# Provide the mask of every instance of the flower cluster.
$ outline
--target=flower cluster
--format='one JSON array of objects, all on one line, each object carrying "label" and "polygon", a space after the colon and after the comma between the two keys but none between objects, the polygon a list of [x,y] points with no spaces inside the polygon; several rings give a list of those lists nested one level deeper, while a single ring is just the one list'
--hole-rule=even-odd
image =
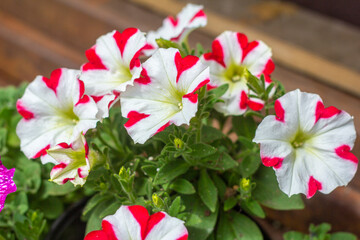
[{"label": "flower cluster", "polygon": [[[260,156],[264,166],[273,167],[281,190],[289,196],[302,192],[310,199],[318,190],[327,194],[337,187],[348,184],[355,174],[358,160],[351,152],[356,136],[353,119],[349,114],[334,107],[325,108],[319,95],[294,91],[284,94],[280,84],[272,80],[271,75],[275,68],[271,50],[263,41],[249,41],[244,33],[226,31],[215,38],[209,52],[198,50],[191,51],[187,39],[192,30],[206,25],[207,18],[201,6],[189,4],[175,18],[169,17],[163,21],[163,26],[146,34],[135,28],[128,28],[121,32],[115,30],[98,38],[94,46],[86,51],[87,62],[82,65],[80,70],[62,68],[54,70],[49,77],[37,76],[17,102],[16,107],[22,118],[16,130],[21,142],[21,149],[28,158],[41,158],[42,163],[55,164],[50,173],[50,181],[61,185],[67,182],[83,186],[98,166],[102,166],[104,171],[95,176],[100,183],[95,189],[100,192],[91,207],[111,199],[115,201],[105,212],[109,214],[102,222],[102,230],[91,231],[84,239],[187,240],[188,232],[180,218],[188,221],[202,239],[207,239],[217,225],[220,229],[216,239],[233,239],[243,232],[235,233],[225,230],[227,225],[246,221],[247,217],[230,210],[239,206],[250,214],[260,217],[265,215],[254,192],[262,187],[253,188],[260,181],[255,175],[259,168]],[[213,119],[222,125],[232,115],[232,129],[240,138],[233,142],[219,130],[212,126]],[[202,217],[212,216],[214,220],[207,229],[202,224]],[[197,191],[197,195],[183,204],[180,199],[193,194]],[[5,195],[14,190],[14,185],[6,183]],[[116,123],[106,128],[106,135],[101,132],[108,121]],[[119,112],[119,116],[111,120],[110,110]],[[275,108],[276,116],[267,115],[271,108]],[[199,214],[194,217],[184,214],[185,204],[189,214]],[[103,195],[112,191],[116,192],[100,201]],[[260,124],[250,114],[263,118]],[[150,216],[144,205],[155,213]],[[224,177],[219,176],[227,171],[232,173]],[[8,179],[12,172],[6,173]],[[154,141],[157,137],[161,143]],[[192,186],[195,181],[198,187]]]}]

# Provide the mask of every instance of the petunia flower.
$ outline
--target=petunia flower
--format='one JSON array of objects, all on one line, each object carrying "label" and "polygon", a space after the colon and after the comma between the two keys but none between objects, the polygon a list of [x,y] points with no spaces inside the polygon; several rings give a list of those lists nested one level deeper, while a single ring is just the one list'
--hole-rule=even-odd
[{"label": "petunia flower", "polygon": [[118,96],[121,92],[125,91],[127,86],[132,85],[134,80],[140,76],[141,69],[141,64],[139,58],[140,50],[145,46],[146,40],[144,34],[135,28],[127,28],[121,33],[115,30],[98,38],[95,45],[86,51],[86,56],[89,62],[83,65],[80,79],[85,83],[85,94],[98,97],[108,94],[114,94]]},{"label": "petunia flower", "polygon": [[85,184],[89,172],[94,165],[98,157],[94,151],[90,150],[86,142],[85,137],[81,134],[78,139],[69,145],[65,143],[61,143],[54,147],[49,149],[46,153],[56,161],[57,165],[55,165],[50,173],[50,181],[54,182],[60,185],[64,184],[69,181],[75,185],[81,185]]},{"label": "petunia flower", "polygon": [[13,176],[15,171],[15,168],[11,169],[7,169],[2,163],[0,160],[0,213],[4,207],[5,202],[7,195],[16,191],[18,189],[17,188],[13,180]]},{"label": "petunia flower", "polygon": [[229,88],[225,94],[220,98],[225,102],[220,102],[215,105],[216,110],[226,115],[241,115],[245,113],[248,107],[256,111],[261,110],[264,105],[263,100],[248,97],[250,92],[247,84],[249,75],[248,71],[253,75],[260,77],[263,73],[265,77],[266,87],[271,83],[270,75],[274,69],[274,64],[271,58],[272,54],[271,50],[266,44],[261,41],[248,42],[247,36],[243,34],[235,32],[225,31],[214,40],[212,44],[212,52],[203,55],[202,60],[210,66],[210,82],[207,88],[214,88],[224,84],[229,84]]},{"label": "petunia flower", "polygon": [[158,47],[156,41],[156,39],[162,38],[168,40],[178,43],[182,44],[181,43],[187,40],[187,36],[194,30],[200,27],[204,27],[207,23],[207,18],[203,10],[203,6],[191,4],[187,4],[177,16],[175,19],[171,16],[168,17],[163,20],[163,25],[156,31],[152,31],[148,32],[146,39],[148,44],[143,48],[143,53],[148,56],[152,55]]},{"label": "petunia flower", "polygon": [[255,137],[253,141],[260,144],[260,154],[264,165],[270,167],[274,168],[280,188],[285,193],[290,196],[294,194],[301,193],[305,194],[309,198],[313,196],[317,190],[323,193],[329,193],[338,186],[347,185],[349,181],[353,178],[357,169],[358,159],[350,152],[353,147],[356,136],[353,119],[349,114],[334,107],[325,108],[321,98],[315,94],[306,93],[296,90],[286,94],[275,102],[275,106],[276,116],[267,116],[258,127]]},{"label": "petunia flower", "polygon": [[[84,86],[83,82],[77,79],[80,71],[62,68],[54,70],[49,78],[41,76],[37,76],[33,82],[29,84],[22,98],[17,101],[17,110],[23,118],[18,125],[16,131],[21,141],[21,149],[28,158],[36,158],[41,157],[44,164],[47,162],[55,162],[47,156],[46,150],[60,143],[70,144],[76,140],[81,133],[85,133],[88,129],[95,128],[98,121],[104,117],[106,110],[97,108],[99,107],[92,98],[84,94]],[[102,106],[107,108],[107,104],[102,104]]]},{"label": "petunia flower", "polygon": [[104,240],[124,240],[128,239],[137,240],[188,240],[188,233],[183,221],[171,216],[164,212],[158,212],[150,216],[149,215],[147,209],[138,205],[133,206],[121,206],[114,215],[105,217],[102,222],[102,230],[90,232],[85,238],[84,240],[95,240],[99,239]]},{"label": "petunia flower", "polygon": [[136,79],[133,87],[126,89],[128,90],[120,95],[122,115],[128,119],[125,126],[129,134],[136,143],[143,143],[153,135],[163,130],[172,123],[176,125],[189,124],[190,120],[197,113],[198,97],[196,91],[209,82],[209,68],[201,62],[198,57],[189,55],[183,59],[178,50],[173,48],[168,49],[160,49],[143,64],[143,69],[140,78]]}]

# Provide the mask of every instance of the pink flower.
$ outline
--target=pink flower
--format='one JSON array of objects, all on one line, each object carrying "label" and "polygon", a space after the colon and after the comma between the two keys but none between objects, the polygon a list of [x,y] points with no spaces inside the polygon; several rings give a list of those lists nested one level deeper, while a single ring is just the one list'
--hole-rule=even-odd
[{"label": "pink flower", "polygon": [[54,182],[60,185],[64,184],[69,181],[75,185],[81,185],[85,184],[87,176],[88,176],[90,171],[98,157],[95,152],[89,149],[84,136],[81,134],[73,143],[69,145],[65,143],[61,143],[47,151],[50,157],[51,157],[56,161],[56,165],[55,165],[50,173],[50,181]]},{"label": "pink flower", "polygon": [[132,85],[134,80],[140,76],[141,69],[141,64],[138,58],[141,50],[145,45],[146,40],[144,34],[135,28],[128,28],[121,33],[115,30],[112,32],[102,36],[97,39],[96,43],[93,47],[86,51],[86,56],[89,62],[83,65],[80,79],[85,83],[85,94],[93,96],[101,96],[114,93],[118,95],[121,92],[125,91],[127,86]]},{"label": "pink flower", "polygon": [[[52,147],[60,143],[70,144],[76,140],[81,133],[85,133],[88,129],[95,128],[98,121],[102,119],[107,109],[107,104],[101,104],[105,109],[99,109],[99,107],[92,98],[84,94],[84,83],[77,78],[81,71],[67,69],[66,68],[53,70],[49,79],[42,76],[37,76],[33,82],[29,84],[22,98],[17,101],[17,110],[23,118],[18,125],[16,131],[21,141],[21,149],[28,158],[42,158],[43,163],[50,162],[55,162],[47,156],[47,150]],[[106,99],[107,103],[111,99]]]},{"label": "pink flower", "polygon": [[264,105],[262,100],[255,98],[249,98],[249,89],[247,85],[248,77],[248,71],[252,74],[258,77],[264,74],[267,86],[271,83],[270,75],[274,69],[274,65],[271,59],[272,54],[270,49],[265,43],[258,41],[248,42],[246,35],[235,32],[225,31],[212,42],[212,52],[203,55],[202,60],[210,66],[210,79],[209,88],[213,88],[225,84],[229,84],[229,88],[225,94],[221,98],[224,102],[218,103],[214,106],[216,110],[227,115],[239,115],[244,114],[248,107],[256,111],[261,110]]},{"label": "pink flower", "polygon": [[0,160],[0,213],[4,207],[5,202],[7,195],[16,191],[18,189],[17,188],[13,180],[13,176],[15,171],[15,168],[11,169],[8,170],[2,163]]},{"label": "pink flower", "polygon": [[182,220],[169,216],[166,212],[158,212],[150,216],[145,208],[136,204],[135,206],[121,206],[114,215],[105,217],[102,222],[102,230],[90,232],[85,238],[84,240],[94,240],[98,239],[105,240],[130,240],[128,239],[137,240],[187,240],[188,236],[187,230]]},{"label": "pink flower", "polygon": [[197,28],[205,26],[207,23],[207,18],[203,10],[203,6],[191,4],[187,4],[177,16],[175,19],[171,16],[168,17],[163,20],[163,25],[156,31],[150,31],[147,35],[147,44],[143,50],[144,54],[148,56],[152,55],[158,47],[155,40],[161,38],[173,41],[177,43],[181,43],[186,41],[187,37],[191,32]]},{"label": "pink flower", "polygon": [[183,59],[178,50],[173,48],[168,49],[160,49],[143,64],[143,69],[140,78],[136,79],[133,87],[128,88],[121,96],[122,115],[130,120],[126,122],[125,127],[134,141],[138,143],[143,143],[153,135],[163,130],[172,123],[176,125],[189,124],[190,120],[197,113],[198,97],[196,91],[209,82],[209,69],[197,57],[189,55]]},{"label": "pink flower", "polygon": [[317,190],[324,193],[329,193],[338,186],[347,185],[350,180],[354,177],[357,169],[358,159],[350,152],[353,147],[356,136],[353,119],[349,114],[334,107],[325,108],[320,97],[316,94],[304,93],[296,90],[286,94],[275,102],[275,106],[276,116],[267,116],[258,127],[255,137],[253,141],[260,144],[260,152],[263,164],[266,166],[274,168],[279,184],[281,190],[289,196],[299,193],[303,193],[309,198],[313,196]]}]

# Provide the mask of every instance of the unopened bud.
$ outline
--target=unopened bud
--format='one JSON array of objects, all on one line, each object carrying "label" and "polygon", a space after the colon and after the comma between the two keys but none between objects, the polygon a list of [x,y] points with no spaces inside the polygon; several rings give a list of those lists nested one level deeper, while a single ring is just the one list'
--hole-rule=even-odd
[{"label": "unopened bud", "polygon": [[174,139],[174,144],[177,149],[182,149],[184,145],[184,143],[181,139],[177,138]]}]

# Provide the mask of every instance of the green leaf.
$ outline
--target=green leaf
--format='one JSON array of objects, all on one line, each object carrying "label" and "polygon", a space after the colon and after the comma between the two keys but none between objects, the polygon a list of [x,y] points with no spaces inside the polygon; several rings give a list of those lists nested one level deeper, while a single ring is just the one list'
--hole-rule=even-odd
[{"label": "green leaf", "polygon": [[213,154],[218,150],[210,145],[202,143],[196,143],[191,146],[192,151],[188,154],[191,156],[195,158],[202,158]]},{"label": "green leaf", "polygon": [[33,211],[31,210],[27,212],[26,218],[23,222],[19,222],[19,221],[15,222],[15,231],[17,238],[17,239],[24,240],[39,240],[42,233],[45,227],[46,223],[46,221],[42,213],[38,211]]},{"label": "green leaf", "polygon": [[28,204],[28,200],[27,196],[25,192],[18,192],[18,193],[15,197],[13,204],[16,207],[20,214],[24,214],[29,208]]},{"label": "green leaf", "polygon": [[265,213],[262,208],[260,204],[256,201],[252,199],[244,199],[246,200],[242,200],[240,203],[241,208],[247,213],[260,218],[265,218]]},{"label": "green leaf", "polygon": [[93,211],[92,211],[86,226],[86,233],[84,234],[87,234],[92,231],[101,229],[101,224],[102,218],[100,218],[100,216],[105,209],[110,205],[112,204],[114,200],[112,199],[110,199],[102,202],[95,207]]},{"label": "green leaf", "polygon": [[357,238],[356,236],[350,233],[342,232],[335,232],[337,233],[332,234],[330,238],[330,240],[356,240]]},{"label": "green leaf", "polygon": [[185,179],[180,178],[178,179],[177,179],[173,182],[170,185],[170,189],[171,189],[179,193],[187,195],[192,194],[194,194],[196,191],[194,187],[190,182]]},{"label": "green leaf", "polygon": [[214,172],[212,172],[211,175],[211,177],[218,191],[218,194],[221,200],[223,201],[225,197],[226,189],[227,188],[226,184],[223,179]]},{"label": "green leaf", "polygon": [[169,208],[168,214],[171,216],[176,217],[180,211],[181,209],[181,197],[179,196],[177,196],[172,203]]},{"label": "green leaf", "polygon": [[59,217],[63,212],[64,211],[64,207],[63,202],[58,198],[54,197],[50,197],[48,198],[40,201],[36,201],[33,207],[32,205],[33,210],[34,209],[38,209],[43,212],[45,217],[49,219],[55,219]]},{"label": "green leaf", "polygon": [[233,129],[238,136],[242,136],[247,138],[252,141],[252,140],[255,136],[255,132],[257,128],[257,125],[255,121],[252,117],[237,116],[235,117],[236,116],[232,117],[232,123]]},{"label": "green leaf", "polygon": [[218,213],[218,209],[212,214],[207,207],[203,203],[197,195],[187,195],[182,198],[186,207],[186,211],[191,213],[186,222],[186,226],[189,232],[189,239],[206,240],[209,235],[213,232],[217,219]]},{"label": "green leaf", "polygon": [[150,177],[155,178],[155,177],[157,173],[157,167],[153,165],[145,165],[141,167],[141,168],[145,174],[146,175]]},{"label": "green leaf", "polygon": [[201,160],[201,165],[207,168],[215,170],[223,171],[237,167],[238,163],[234,160],[226,153],[220,152],[216,152],[216,153],[206,157]]},{"label": "green leaf", "polygon": [[238,201],[236,198],[237,197],[232,196],[231,197],[225,200],[224,205],[224,211],[227,211],[231,209],[236,206],[236,205]]},{"label": "green leaf", "polygon": [[227,213],[222,213],[218,225],[216,235],[216,239],[227,240],[262,240],[263,238],[262,234],[260,230],[256,224],[249,218],[242,214],[232,211]]},{"label": "green leaf", "polygon": [[283,235],[284,239],[285,240],[309,240],[309,237],[302,233],[293,231],[289,231],[291,232],[288,232]]},{"label": "green leaf", "polygon": [[74,186],[70,181],[63,185],[59,185],[53,182],[50,182],[46,180],[42,180],[42,184],[40,192],[41,192],[41,196],[42,198],[46,198],[49,196],[63,196],[68,194],[78,189],[79,188],[74,187]]},{"label": "green leaf", "polygon": [[95,195],[89,200],[84,208],[82,215],[84,216],[86,215],[98,205],[102,202],[106,200],[108,200],[112,198],[112,196],[99,193]]},{"label": "green leaf", "polygon": [[198,192],[201,199],[204,203],[210,210],[210,211],[214,213],[215,212],[217,208],[218,198],[218,193],[217,189],[214,184],[207,172],[206,170],[201,170],[200,174],[200,178],[198,184]]},{"label": "green leaf", "polygon": [[189,166],[185,161],[181,159],[179,159],[170,162],[161,167],[156,176],[154,181],[154,185],[157,185],[164,184],[187,172],[189,168]]},{"label": "green leaf", "polygon": [[228,90],[229,86],[229,84],[224,84],[220,86],[210,90],[209,92],[208,90],[208,94],[211,95],[215,96],[213,97],[219,98],[224,95],[227,90]]},{"label": "green leaf", "polygon": [[116,201],[112,203],[105,208],[99,216],[100,219],[102,219],[106,217],[107,216],[115,214],[116,211],[121,207],[122,203],[120,201]]},{"label": "green leaf", "polygon": [[254,174],[260,166],[261,164],[261,160],[259,155],[257,154],[250,154],[247,156],[240,162],[239,167],[240,172],[242,176],[242,177],[247,178]]},{"label": "green leaf", "polygon": [[254,182],[256,182],[256,187],[253,192],[253,198],[258,201],[262,204],[270,208],[279,210],[302,209],[304,208],[304,204],[300,195],[294,195],[290,198],[279,189],[275,174],[273,169],[267,167],[261,166],[257,172],[254,176]]},{"label": "green leaf", "polygon": [[205,125],[203,125],[201,131],[202,135],[201,139],[205,142],[209,143],[220,139],[224,138],[225,136],[221,131],[211,126]]}]

